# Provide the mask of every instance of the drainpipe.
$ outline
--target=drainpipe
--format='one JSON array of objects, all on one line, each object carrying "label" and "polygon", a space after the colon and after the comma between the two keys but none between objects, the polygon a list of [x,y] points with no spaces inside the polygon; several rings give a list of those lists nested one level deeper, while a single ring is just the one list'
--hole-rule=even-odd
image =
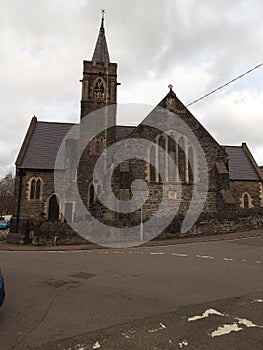
[{"label": "drainpipe", "polygon": [[20,215],[21,200],[22,188],[23,176],[26,176],[26,173],[24,169],[20,168],[18,169],[19,181],[19,190],[18,199],[17,212],[16,229],[16,233],[20,233],[17,231],[19,231]]}]

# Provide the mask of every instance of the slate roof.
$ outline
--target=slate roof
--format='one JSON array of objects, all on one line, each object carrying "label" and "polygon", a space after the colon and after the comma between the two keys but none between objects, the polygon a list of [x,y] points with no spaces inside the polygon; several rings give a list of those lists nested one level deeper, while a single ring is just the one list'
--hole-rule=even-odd
[{"label": "slate roof", "polygon": [[245,151],[242,146],[225,146],[225,149],[229,157],[229,176],[230,180],[247,180],[256,181],[260,180],[260,178],[254,166]]},{"label": "slate roof", "polygon": [[61,143],[63,139],[68,132],[74,124],[70,123],[41,122],[37,122],[32,134],[31,139],[27,148],[20,167],[27,169],[45,169],[47,170],[54,169],[57,153],[59,149]]},{"label": "slate roof", "polygon": [[102,18],[101,25],[95,48],[92,59],[92,61],[95,65],[97,63],[95,62],[105,63],[106,65],[110,63],[110,59],[108,50],[107,43],[105,35],[104,22],[104,18]]},{"label": "slate roof", "polygon": [[[51,170],[55,168],[56,157],[60,146],[63,139],[73,126],[78,124],[68,123],[44,122],[38,121],[34,129],[20,167],[26,169]],[[126,139],[129,135],[135,128],[130,126],[116,126],[116,141]],[[78,138],[77,128],[71,136]],[[61,163],[61,168],[63,168]]]},{"label": "slate roof", "polygon": [[137,127],[129,126],[116,126],[116,141],[122,140],[128,138],[128,137],[133,131]]}]

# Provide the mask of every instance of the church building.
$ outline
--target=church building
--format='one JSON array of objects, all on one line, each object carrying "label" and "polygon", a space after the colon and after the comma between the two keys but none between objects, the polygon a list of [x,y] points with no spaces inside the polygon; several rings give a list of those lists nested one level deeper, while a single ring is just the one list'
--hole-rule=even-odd
[{"label": "church building", "polygon": [[[93,178],[93,170],[100,155],[111,146],[122,141],[138,139],[138,146],[143,138],[151,144],[146,154],[147,160],[131,158],[120,163],[113,172],[111,183],[112,191],[120,201],[130,201],[133,195],[131,188],[133,180],[142,179],[147,183],[149,194],[143,206],[143,222],[149,220],[158,210],[161,200],[167,209],[177,205],[176,216],[165,230],[172,234],[180,232],[180,226],[193,201],[196,188],[199,192],[206,186],[200,219],[196,218],[195,232],[202,232],[202,224],[216,217],[219,224],[225,218],[250,216],[263,208],[263,176],[247,145],[233,146],[220,145],[178,98],[170,85],[167,95],[156,105],[164,119],[158,117],[154,126],[152,116],[156,110],[136,127],[117,125],[115,109],[117,102],[117,63],[111,62],[106,40],[104,24],[104,16],[102,16],[99,32],[92,59],[83,63],[82,92],[79,124],[69,123],[39,121],[35,115],[31,121],[16,161],[16,172],[15,191],[16,205],[11,224],[11,232],[24,234],[28,223],[50,222],[54,224],[67,222],[84,221],[88,219],[79,212],[74,197],[70,195],[72,188],[78,186],[81,198],[88,211],[99,220],[110,226],[126,226],[139,225],[142,218],[139,209],[129,213],[105,208],[99,199],[100,193],[104,191],[102,183]],[[104,113],[105,107],[110,111],[103,130],[92,138],[79,154],[82,140],[85,139],[85,122],[89,127],[89,114]],[[54,183],[55,169],[68,178],[67,199],[63,198],[56,190]],[[176,115],[178,119],[177,127],[162,125],[162,121],[169,115]],[[57,157],[63,143],[64,164],[58,165]],[[172,171],[171,158],[175,165],[176,171]],[[197,152],[199,146],[203,157]],[[203,182],[207,175],[207,185]],[[180,123],[186,126],[187,133]],[[188,228],[192,233],[194,228]],[[195,205],[200,205],[196,200]]]}]

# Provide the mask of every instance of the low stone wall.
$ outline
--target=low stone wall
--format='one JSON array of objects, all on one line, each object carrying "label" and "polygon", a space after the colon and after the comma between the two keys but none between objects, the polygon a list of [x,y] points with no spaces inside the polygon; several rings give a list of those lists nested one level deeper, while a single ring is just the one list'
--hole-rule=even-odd
[{"label": "low stone wall", "polygon": [[14,245],[16,244],[17,245],[21,243],[21,238],[20,234],[14,233],[8,233],[6,238],[6,242],[10,244],[14,244]]},{"label": "low stone wall", "polygon": [[[201,215],[193,227],[187,233],[181,233],[181,226],[185,216],[178,215],[164,232],[159,235],[156,239],[165,239],[169,238],[217,234],[227,234],[233,232],[263,228],[263,208],[253,209],[242,209],[222,214],[201,214]],[[30,227],[30,230],[26,232],[23,230],[21,234],[9,234],[7,240],[8,243],[17,244],[25,243],[37,245],[66,245],[87,244],[89,242],[75,232],[73,230],[67,223],[53,222],[41,222]],[[128,239],[128,237],[123,237],[124,241]],[[151,230],[155,230],[154,226]],[[107,235],[107,231],[103,235]]]},{"label": "low stone wall", "polygon": [[251,230],[256,229],[263,228],[263,208],[249,209],[244,209],[236,210],[232,212],[221,214],[207,215],[201,214],[201,215],[193,227],[187,232],[183,234],[180,231],[181,226],[184,219],[184,217],[178,216],[173,222],[158,238],[162,239],[177,235],[184,236],[203,235],[231,233],[232,232]]},{"label": "low stone wall", "polygon": [[11,233],[7,236],[7,242],[13,244],[30,244],[43,246],[62,245],[75,245],[89,243],[85,239],[78,235],[67,223],[55,222],[44,222],[23,222],[21,225],[21,234]]}]

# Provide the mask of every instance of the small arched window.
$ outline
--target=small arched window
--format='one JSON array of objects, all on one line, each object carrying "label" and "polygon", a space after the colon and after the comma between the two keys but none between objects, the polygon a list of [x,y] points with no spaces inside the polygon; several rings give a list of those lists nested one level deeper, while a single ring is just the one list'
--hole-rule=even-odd
[{"label": "small arched window", "polygon": [[98,155],[100,154],[100,141],[97,139],[95,139],[95,154]]},{"label": "small arched window", "polygon": [[243,205],[244,209],[248,209],[249,207],[249,198],[248,194],[244,194],[243,199]]},{"label": "small arched window", "polygon": [[30,182],[30,194],[29,196],[30,200],[39,200],[41,197],[41,191],[42,183],[41,179],[38,178],[38,179],[33,178]]},{"label": "small arched window", "polygon": [[91,205],[95,200],[95,192],[94,185],[92,184],[89,189],[89,205]]},{"label": "small arched window", "polygon": [[30,198],[31,200],[35,199],[35,195],[36,183],[35,179],[32,179],[30,185]]},{"label": "small arched window", "polygon": [[41,184],[41,180],[39,178],[36,183],[35,198],[36,199],[40,199]]}]

